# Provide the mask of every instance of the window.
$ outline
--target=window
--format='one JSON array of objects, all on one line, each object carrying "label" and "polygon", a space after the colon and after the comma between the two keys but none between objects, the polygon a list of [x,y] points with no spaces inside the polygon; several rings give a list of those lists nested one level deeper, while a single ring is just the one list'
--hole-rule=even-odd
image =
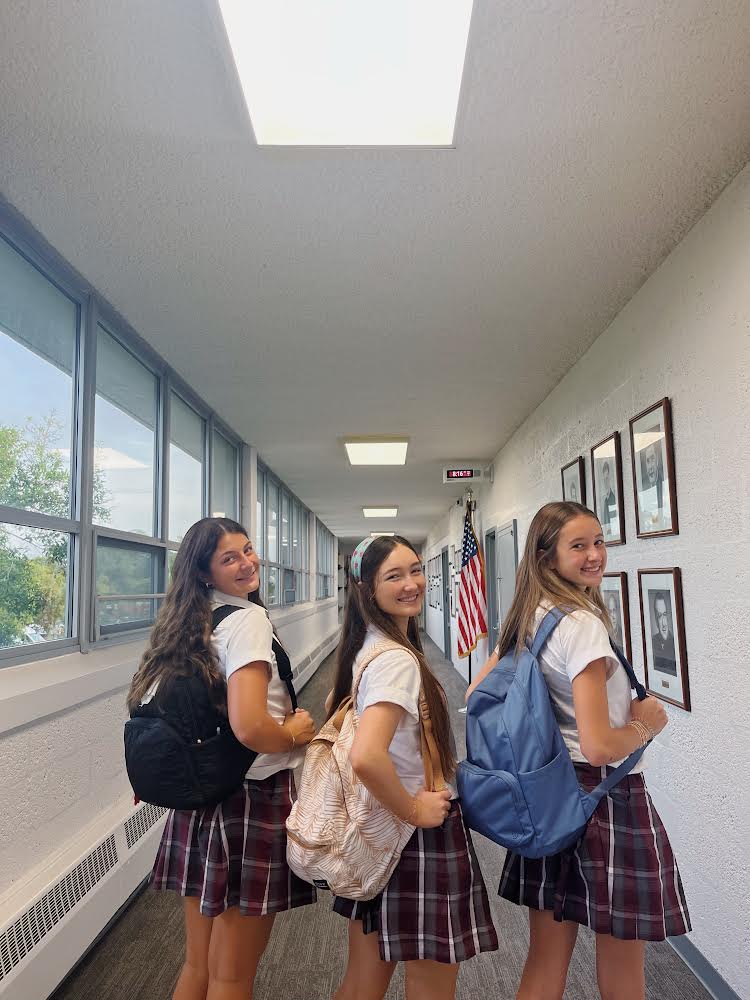
[{"label": "window", "polygon": [[100,325],[97,332],[93,505],[93,518],[96,523],[124,531],[152,536],[156,535],[156,431],[158,415],[158,378],[150,371]]},{"label": "window", "polygon": [[76,632],[72,614],[72,553],[79,526],[73,517],[74,487],[72,472],[77,441],[74,413],[79,327],[79,306],[8,242],[0,236],[0,370],[7,373],[0,396],[0,646],[5,649],[70,639]]},{"label": "window", "polygon": [[[0,367],[6,376],[0,396],[0,662],[8,663],[111,640],[151,626],[169,580],[179,542],[190,525],[204,514],[210,496],[213,510],[236,518],[240,509],[240,443],[228,428],[218,428],[210,411],[199,404],[188,388],[93,294],[78,287],[76,278],[61,262],[50,267],[34,249],[35,237],[16,236],[21,226],[0,207]],[[280,594],[282,582],[277,568],[263,571],[271,593]]]},{"label": "window", "polygon": [[168,535],[172,541],[181,542],[187,529],[204,515],[204,475],[205,421],[173,391],[171,395],[169,464],[169,502]]},{"label": "window", "polygon": [[237,449],[220,433],[214,430],[213,435],[212,476],[212,516],[228,517],[237,521],[238,509],[237,499],[238,489],[238,462]]},{"label": "window", "polygon": [[257,520],[258,532],[257,550],[262,561],[263,598],[269,607],[298,603],[309,599],[309,559],[308,554],[309,532],[309,511],[285,486],[274,479],[267,469],[259,464],[258,469]]},{"label": "window", "polygon": [[316,539],[317,563],[317,588],[316,595],[318,599],[328,598],[334,596],[334,535],[318,520]]}]

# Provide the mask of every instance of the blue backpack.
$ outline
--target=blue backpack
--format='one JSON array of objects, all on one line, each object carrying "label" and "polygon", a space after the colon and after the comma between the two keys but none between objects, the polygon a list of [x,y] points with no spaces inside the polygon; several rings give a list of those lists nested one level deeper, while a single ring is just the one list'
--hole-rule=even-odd
[{"label": "blue backpack", "polygon": [[[589,794],[579,785],[573,764],[553,711],[547,685],[537,659],[543,647],[565,614],[555,607],[544,616],[531,645],[517,656],[509,651],[475,689],[468,700],[466,728],[467,758],[458,764],[457,781],[462,808],[468,826],[497,843],[527,858],[551,856],[577,843],[601,798],[635,767],[645,748],[638,748]],[[640,700],[647,695],[619,648],[611,644]]]}]

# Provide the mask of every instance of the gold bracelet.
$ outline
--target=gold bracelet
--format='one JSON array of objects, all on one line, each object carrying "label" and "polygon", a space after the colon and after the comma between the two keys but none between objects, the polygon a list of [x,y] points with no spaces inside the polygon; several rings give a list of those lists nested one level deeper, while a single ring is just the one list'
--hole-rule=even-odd
[{"label": "gold bracelet", "polygon": [[292,738],[292,744],[290,749],[290,753],[296,749],[296,739],[293,733],[290,730],[290,734]]},{"label": "gold bracelet", "polygon": [[643,747],[647,745],[653,737],[650,728],[640,720],[636,719],[631,719],[628,723],[629,726],[635,729],[641,741],[641,746]]},{"label": "gold bracelet", "polygon": [[416,825],[415,821],[417,816],[418,808],[418,800],[415,794],[413,797],[413,802],[412,807],[408,815],[405,819],[404,822],[409,825]]}]

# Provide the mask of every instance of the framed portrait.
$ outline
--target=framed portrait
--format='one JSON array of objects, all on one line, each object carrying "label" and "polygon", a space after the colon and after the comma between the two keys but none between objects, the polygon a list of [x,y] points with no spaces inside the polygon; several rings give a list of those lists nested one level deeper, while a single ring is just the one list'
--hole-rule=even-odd
[{"label": "framed portrait", "polygon": [[628,661],[632,663],[632,651],[629,609],[627,576],[625,572],[604,573],[602,583],[600,588],[603,599],[613,625],[613,636],[614,640],[623,652]]},{"label": "framed portrait", "polygon": [[561,469],[562,489],[562,499],[575,502],[585,505],[586,501],[585,474],[585,463],[583,457],[579,457]]},{"label": "framed portrait", "polygon": [[638,576],[646,685],[649,693],[690,712],[690,702],[681,581],[681,574],[678,568],[638,570]]},{"label": "framed portrait", "polygon": [[670,400],[666,397],[629,421],[630,433],[632,469],[635,504],[637,536],[642,538],[677,534],[679,530],[676,496],[675,473]]},{"label": "framed portrait", "polygon": [[621,449],[619,431],[614,433],[591,448],[591,461],[593,500],[593,507],[602,526],[605,542],[609,546],[625,544],[625,533],[623,499]]}]

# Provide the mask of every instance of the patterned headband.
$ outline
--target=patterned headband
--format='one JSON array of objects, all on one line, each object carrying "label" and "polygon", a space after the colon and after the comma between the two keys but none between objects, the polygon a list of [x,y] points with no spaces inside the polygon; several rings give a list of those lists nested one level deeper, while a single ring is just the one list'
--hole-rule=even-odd
[{"label": "patterned headband", "polygon": [[350,566],[350,574],[355,581],[361,581],[361,571],[362,559],[365,553],[374,540],[373,536],[362,540],[356,547],[352,555]]}]

